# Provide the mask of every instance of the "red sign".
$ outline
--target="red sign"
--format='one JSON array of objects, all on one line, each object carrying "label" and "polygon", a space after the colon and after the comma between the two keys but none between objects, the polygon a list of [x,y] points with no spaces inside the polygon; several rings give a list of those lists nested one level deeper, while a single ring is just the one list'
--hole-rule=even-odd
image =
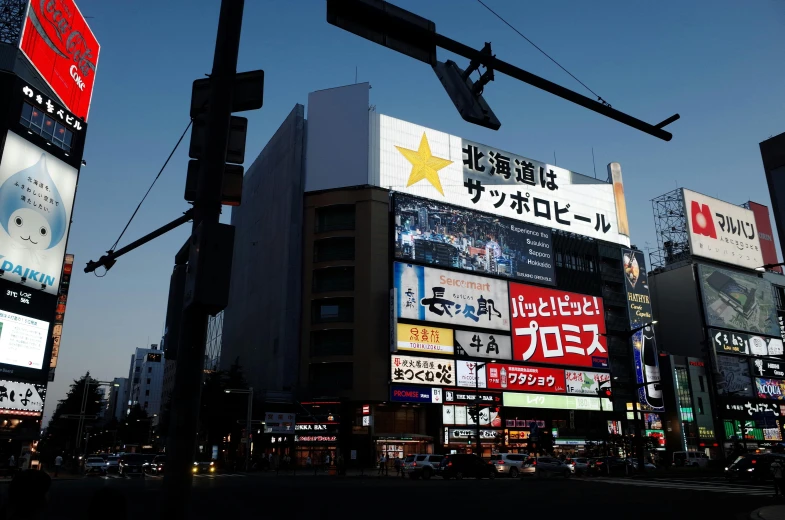
[{"label": "red sign", "polygon": [[702,204],[693,200],[691,204],[691,215],[693,231],[695,234],[717,239],[717,235],[711,210],[708,205]]},{"label": "red sign", "polygon": [[538,363],[601,368],[608,368],[607,341],[605,335],[604,309],[602,298],[515,283],[509,283],[513,336],[513,360]]},{"label": "red sign", "polygon": [[548,368],[489,363],[487,369],[487,388],[503,389],[509,391],[518,391],[556,393],[565,393],[565,374],[563,369]]},{"label": "red sign", "polygon": [[[775,264],[779,263],[775,245],[773,238],[773,232],[768,207],[751,201],[749,201],[749,209],[753,212],[760,242],[762,257],[765,264]],[[782,267],[777,267],[773,269],[782,273]]]},{"label": "red sign", "polygon": [[86,121],[89,110],[100,49],[99,44],[73,0],[31,0],[20,41],[20,48],[39,73],[71,112]]}]

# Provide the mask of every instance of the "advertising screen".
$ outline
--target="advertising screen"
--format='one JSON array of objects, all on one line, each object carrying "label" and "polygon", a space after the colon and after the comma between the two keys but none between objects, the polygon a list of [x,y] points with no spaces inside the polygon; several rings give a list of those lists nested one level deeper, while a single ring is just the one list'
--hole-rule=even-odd
[{"label": "advertising screen", "polygon": [[510,283],[510,297],[512,313],[513,341],[513,359],[517,361],[574,366],[583,366],[597,368],[608,368],[607,342],[605,335],[605,322],[602,298],[515,283]]},{"label": "advertising screen", "polygon": [[755,378],[756,395],[761,399],[767,399],[784,400],[783,393],[785,390],[785,381],[777,379]]},{"label": "advertising screen", "polygon": [[0,414],[10,414],[19,415],[38,416],[42,415],[47,386],[43,385],[17,381],[5,380],[0,380]]},{"label": "advertising screen", "polygon": [[397,349],[434,354],[444,354],[448,355],[452,354],[454,350],[453,343],[453,331],[449,329],[413,325],[397,323]]},{"label": "advertising screen", "polygon": [[751,397],[753,392],[753,383],[747,358],[737,356],[719,355],[719,353],[716,357],[719,374],[717,378],[717,389],[720,394],[730,393],[742,397]]},{"label": "advertising screen", "polygon": [[556,393],[565,393],[565,375],[563,369],[497,364],[492,363],[487,366],[488,376],[488,387],[510,391],[522,391]]},{"label": "advertising screen", "polygon": [[372,177],[377,175],[381,187],[503,217],[629,246],[630,238],[619,230],[627,230],[627,222],[619,223],[617,215],[617,198],[623,203],[623,189],[614,190],[614,185],[547,164],[384,115],[379,115],[378,173],[373,170]]},{"label": "advertising screen", "polygon": [[[447,404],[442,407],[443,424],[448,425],[477,425],[477,407],[470,405],[455,405]],[[499,413],[495,408],[493,409],[485,407],[479,409],[479,421],[481,426],[485,426],[502,427],[502,422]]]},{"label": "advertising screen", "polygon": [[73,168],[14,133],[8,132],[2,158],[0,162],[0,227],[0,270],[4,271],[4,278],[23,285],[28,288],[56,294],[59,285],[77,180],[77,170]]},{"label": "advertising screen", "polygon": [[565,370],[566,388],[567,393],[574,394],[580,394],[597,396],[601,384],[604,388],[610,388],[610,373],[604,372],[593,372],[578,370]]},{"label": "advertising screen", "polygon": [[422,403],[442,403],[442,388],[433,388],[397,385],[391,385],[391,400],[397,402]]},{"label": "advertising screen", "polygon": [[96,39],[73,0],[32,0],[29,5],[20,41],[20,49],[35,68],[70,111],[82,119],[87,120],[98,62],[100,47]]},{"label": "advertising screen", "polygon": [[612,404],[610,400],[605,398],[561,395],[550,395],[525,393],[503,392],[503,402],[505,407],[576,410],[607,411],[612,411]]},{"label": "advertising screen", "polygon": [[395,224],[395,257],[405,261],[414,261],[442,267],[450,267],[480,274],[486,273],[524,281],[551,285],[555,285],[554,263],[550,229],[502,218],[431,200],[395,193],[393,197]]},{"label": "advertising screen", "polygon": [[5,311],[0,310],[0,363],[5,364],[36,369],[42,369],[49,328],[49,322]]},{"label": "advertising screen", "polygon": [[457,375],[457,386],[461,387],[482,388],[486,388],[486,368],[484,363],[480,363],[473,361],[466,361],[458,360],[456,361]]},{"label": "advertising screen", "polygon": [[[650,325],[636,332],[631,338],[635,366],[636,380],[638,384],[650,383],[637,389],[638,400],[644,407],[657,411],[664,411],[664,403],[660,381],[659,361],[654,330]],[[645,258],[642,252],[629,249],[622,249],[624,272],[630,328],[635,329],[651,323],[653,319]]]},{"label": "advertising screen", "polygon": [[459,330],[454,332],[456,353],[459,356],[467,356],[494,359],[512,359],[512,347],[511,338],[505,335],[490,333],[474,332]]},{"label": "advertising screen", "polygon": [[783,353],[783,341],[779,338],[770,338],[749,334],[732,332],[709,328],[708,332],[717,353],[761,357],[767,356],[782,357]]},{"label": "advertising screen", "polygon": [[785,362],[758,358],[752,360],[752,367],[755,375],[764,378],[770,378],[785,379]]},{"label": "advertising screen", "polygon": [[690,250],[693,255],[752,269],[765,265],[764,264],[754,212],[741,207],[682,188],[688,226]]},{"label": "advertising screen", "polygon": [[435,386],[454,386],[456,377],[454,361],[450,359],[392,355],[391,360],[391,382],[396,383],[405,383]]},{"label": "advertising screen", "polygon": [[707,324],[711,326],[772,336],[781,337],[777,318],[771,283],[755,275],[699,264],[698,269]]},{"label": "advertising screen", "polygon": [[503,330],[509,330],[510,325],[507,301],[507,283],[503,281],[479,276],[467,273],[460,273],[395,262],[394,267],[394,283],[396,294],[396,317],[400,318],[443,323],[459,326],[469,326]]}]

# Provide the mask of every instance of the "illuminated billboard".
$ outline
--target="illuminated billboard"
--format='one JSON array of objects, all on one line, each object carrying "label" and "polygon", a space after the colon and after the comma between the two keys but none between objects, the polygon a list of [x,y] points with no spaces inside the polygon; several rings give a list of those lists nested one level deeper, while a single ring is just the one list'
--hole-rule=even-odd
[{"label": "illuminated billboard", "polygon": [[565,375],[564,370],[560,369],[541,367],[522,366],[506,364],[490,363],[486,368],[487,372],[488,388],[516,391],[556,393],[565,393]]},{"label": "illuminated billboard", "polygon": [[400,260],[424,263],[438,267],[449,267],[481,274],[486,273],[518,280],[551,285],[555,285],[554,262],[550,229],[532,225],[439,202],[394,192],[392,204],[395,222],[395,257]]},{"label": "illuminated billboard", "polygon": [[418,384],[434,386],[455,386],[456,374],[454,361],[450,359],[392,355],[391,360],[391,381],[396,384]]},{"label": "illuminated billboard", "polygon": [[442,323],[458,326],[482,327],[492,329],[509,330],[510,324],[507,300],[507,282],[467,273],[454,272],[397,262],[394,265],[394,284],[396,296],[395,318],[400,318]]},{"label": "illuminated billboard", "polygon": [[597,396],[601,384],[603,389],[607,388],[611,388],[610,383],[610,373],[604,372],[597,372],[578,370],[566,370],[565,374],[567,393],[574,394],[580,394]]},{"label": "illuminated billboard", "polygon": [[[623,189],[614,189],[614,185],[547,164],[384,115],[378,115],[378,150],[371,151],[379,160],[372,165],[371,181],[381,187],[503,217],[629,246],[631,241],[625,233],[628,223],[618,221],[617,200],[623,201]],[[626,218],[626,212],[621,211],[622,218]]]},{"label": "illuminated billboard", "polygon": [[6,311],[0,309],[0,364],[11,365],[36,369],[42,369],[47,344],[49,328],[49,322]]},{"label": "illuminated billboard", "polygon": [[584,396],[552,395],[508,392],[503,392],[503,403],[505,407],[576,410],[607,411],[613,411],[612,404],[610,399]]},{"label": "illuminated billboard", "polygon": [[6,380],[0,380],[0,414],[36,416],[41,416],[43,411],[46,389],[46,385],[18,381]]},{"label": "illuminated billboard", "polygon": [[451,355],[454,350],[453,341],[453,330],[435,327],[429,327],[398,323],[397,326],[397,350],[403,350],[426,353]]},{"label": "illuminated billboard", "polygon": [[781,338],[773,338],[760,336],[752,334],[740,333],[709,328],[708,334],[714,345],[715,351],[719,354],[735,354],[744,356],[765,357],[783,357],[783,342]]},{"label": "illuminated billboard", "polygon": [[71,112],[86,121],[89,111],[100,50],[100,46],[80,11],[73,0],[30,0],[20,40],[20,49],[40,75],[47,83]]},{"label": "illuminated billboard", "polygon": [[688,227],[690,251],[693,255],[752,269],[763,266],[764,262],[755,215],[750,210],[682,188],[682,190]]},{"label": "illuminated billboard", "polygon": [[481,358],[498,359],[504,359],[508,360],[512,359],[512,349],[511,338],[506,335],[491,333],[476,332],[461,330],[455,330],[454,333],[456,354],[459,356],[468,356]]},{"label": "illuminated billboard", "polygon": [[21,284],[30,289],[56,294],[59,286],[77,181],[77,170],[14,133],[8,132],[0,165],[0,267],[5,279]]},{"label": "illuminated billboard", "polygon": [[515,283],[509,283],[512,316],[513,360],[536,363],[602,368],[608,368],[608,358],[604,311],[602,298]]}]

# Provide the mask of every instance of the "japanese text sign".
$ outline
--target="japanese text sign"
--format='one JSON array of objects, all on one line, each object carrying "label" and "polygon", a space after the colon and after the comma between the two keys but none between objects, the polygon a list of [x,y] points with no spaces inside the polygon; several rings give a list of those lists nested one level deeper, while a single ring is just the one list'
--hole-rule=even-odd
[{"label": "japanese text sign", "polygon": [[465,273],[459,273],[395,262],[394,267],[394,284],[396,292],[396,317],[401,318],[493,329],[509,330],[510,323],[507,302],[507,286],[506,282]]},{"label": "japanese text sign", "polygon": [[22,284],[31,289],[57,294],[61,276],[77,179],[77,170],[73,168],[14,133],[8,132],[2,158],[0,162],[0,254],[0,270],[4,271],[4,278]]},{"label": "japanese text sign", "polygon": [[69,109],[77,116],[86,120],[88,116],[100,50],[99,44],[73,0],[31,0],[20,40],[20,49],[47,83]]},{"label": "japanese text sign", "polygon": [[623,201],[623,190],[615,190],[612,184],[451,135],[379,114],[378,173],[374,171],[371,177],[378,178],[381,187],[512,219],[527,222],[629,246],[629,237],[621,233],[619,224],[616,210],[618,197]]},{"label": "japanese text sign", "polygon": [[296,418],[295,414],[274,412],[267,412],[265,415],[265,422],[264,433],[271,433],[275,434],[284,433],[292,433],[295,429]]},{"label": "japanese text sign", "polygon": [[456,362],[457,374],[456,381],[458,387],[482,388],[486,388],[486,368],[485,363],[479,363],[475,361],[466,361],[458,360]]},{"label": "japanese text sign", "polygon": [[553,409],[576,410],[607,411],[612,411],[612,404],[609,399],[584,396],[554,395],[535,394],[527,393],[504,392],[503,397],[504,407],[511,407]]},{"label": "japanese text sign", "polygon": [[716,379],[718,393],[723,394],[731,394],[736,396],[751,397],[753,385],[749,364],[747,358],[736,356],[722,355],[718,354],[716,357],[717,367],[719,373]]},{"label": "japanese text sign", "polygon": [[555,285],[554,263],[552,247],[551,230],[510,219],[506,219],[435,201],[395,192],[392,199],[395,222],[395,257],[402,260],[450,267],[482,274],[487,273],[517,280],[551,285]]},{"label": "japanese text sign", "polygon": [[752,360],[752,365],[755,375],[766,378],[770,378],[785,379],[785,362],[768,360],[759,358]]},{"label": "japanese text sign", "polygon": [[513,344],[513,359],[517,361],[601,368],[608,368],[608,358],[603,305],[602,298],[514,283],[510,283],[510,299],[512,312]]},{"label": "japanese text sign", "polygon": [[454,349],[453,344],[453,331],[450,329],[405,324],[397,323],[397,349],[436,354],[452,354]]},{"label": "japanese text sign", "polygon": [[781,357],[783,354],[783,341],[779,338],[769,338],[753,335],[709,328],[708,330],[709,336],[712,340],[716,352],[760,357],[772,356]]},{"label": "japanese text sign", "polygon": [[783,406],[778,403],[764,402],[754,402],[747,400],[742,401],[726,402],[724,406],[723,417],[737,419],[766,418],[772,418],[779,417],[785,413]]},{"label": "japanese text sign", "polygon": [[39,416],[42,414],[46,389],[45,385],[32,384],[24,382],[4,380],[0,380],[0,414],[17,414],[35,416]]},{"label": "japanese text sign", "polygon": [[465,356],[494,359],[512,359],[512,347],[511,338],[505,335],[490,333],[474,332],[459,330],[454,332],[456,353],[459,356]]},{"label": "japanese text sign", "polygon": [[605,388],[610,388],[610,374],[606,372],[594,372],[574,370],[566,370],[565,374],[567,393],[574,394],[580,394],[597,396],[601,384]]},{"label": "japanese text sign", "polygon": [[[53,102],[48,96],[31,86],[20,82],[19,88],[20,88],[24,99],[35,109],[46,115],[64,127],[78,134],[87,127],[86,123],[75,116],[56,102]],[[33,118],[37,117],[34,113],[30,113]]]},{"label": "japanese text sign", "polygon": [[0,309],[0,364],[4,364],[35,369],[42,369],[49,331],[49,322],[32,318]]},{"label": "japanese text sign", "polygon": [[442,402],[442,388],[436,388],[419,387],[399,385],[391,385],[391,400],[397,402],[426,403],[435,403],[437,404]]},{"label": "japanese text sign", "polygon": [[759,398],[764,399],[785,400],[785,381],[774,379],[755,378],[756,393]]},{"label": "japanese text sign", "polygon": [[391,382],[396,383],[406,383],[436,386],[455,386],[456,377],[454,361],[448,359],[392,355],[391,360]]},{"label": "japanese text sign", "polygon": [[488,364],[488,387],[510,391],[525,391],[555,393],[565,393],[565,372],[560,369],[502,364],[493,364]]},{"label": "japanese text sign", "polygon": [[689,230],[690,251],[694,255],[753,269],[764,265],[754,212],[741,207],[682,188],[683,197]]}]

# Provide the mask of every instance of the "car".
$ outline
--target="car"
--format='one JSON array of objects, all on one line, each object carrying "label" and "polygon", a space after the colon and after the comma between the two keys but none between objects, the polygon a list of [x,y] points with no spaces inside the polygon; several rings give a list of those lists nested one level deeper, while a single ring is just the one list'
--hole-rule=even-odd
[{"label": "car", "polygon": [[118,472],[119,461],[120,457],[116,455],[109,455],[106,459],[106,466],[107,472]]},{"label": "car", "polygon": [[192,470],[193,474],[214,474],[216,470],[215,461],[195,461]]},{"label": "car", "polygon": [[521,454],[500,453],[491,456],[490,462],[499,476],[508,476],[511,478],[517,478],[522,472],[523,466],[528,459],[527,455]]},{"label": "car", "polygon": [[103,458],[96,456],[91,456],[85,459],[84,466],[84,474],[102,474],[106,472],[106,464]]},{"label": "car", "polygon": [[153,475],[162,475],[164,472],[166,457],[165,455],[158,455],[152,460],[150,464],[146,466],[146,473]]},{"label": "car", "polygon": [[120,476],[127,478],[127,477],[136,476],[145,477],[142,469],[146,459],[141,454],[125,454],[120,457],[118,465],[118,472]]},{"label": "car", "polygon": [[144,474],[149,474],[150,472],[150,468],[152,464],[152,462],[156,456],[155,454],[143,454],[141,455],[144,461],[142,466],[142,470]]},{"label": "car", "polygon": [[629,466],[626,460],[618,457],[602,457],[589,459],[587,474],[597,476],[609,476],[612,474],[622,474],[626,475],[629,471]]},{"label": "car", "polygon": [[729,466],[725,468],[725,475],[728,480],[768,480],[772,478],[770,467],[772,462],[777,458],[785,467],[785,456],[778,454],[746,454],[737,457]]},{"label": "car", "polygon": [[[627,462],[633,472],[638,470],[638,459],[627,459]],[[644,467],[645,471],[652,471],[657,469],[656,465],[655,465],[648,461],[644,461]]]},{"label": "car", "polygon": [[584,457],[576,457],[568,460],[567,462],[572,464],[574,468],[575,475],[585,475],[588,471],[588,465],[589,459]]},{"label": "car", "polygon": [[675,466],[706,467],[708,464],[710,459],[704,452],[690,451],[679,451],[672,454],[673,459],[673,463]]},{"label": "car", "polygon": [[432,454],[414,454],[408,456],[404,459],[403,466],[404,474],[415,480],[421,477],[426,481],[436,474],[440,464],[444,456]]},{"label": "car", "polygon": [[554,475],[561,476],[565,478],[569,478],[573,475],[575,470],[573,465],[562,461],[554,457],[540,457],[535,460],[535,475],[539,478],[545,478]]},{"label": "car", "polygon": [[465,477],[484,478],[488,478],[492,479],[496,477],[496,472],[492,464],[485,461],[478,456],[473,454],[451,454],[445,456],[442,460],[439,467],[439,475],[446,480],[453,478],[459,480]]}]

